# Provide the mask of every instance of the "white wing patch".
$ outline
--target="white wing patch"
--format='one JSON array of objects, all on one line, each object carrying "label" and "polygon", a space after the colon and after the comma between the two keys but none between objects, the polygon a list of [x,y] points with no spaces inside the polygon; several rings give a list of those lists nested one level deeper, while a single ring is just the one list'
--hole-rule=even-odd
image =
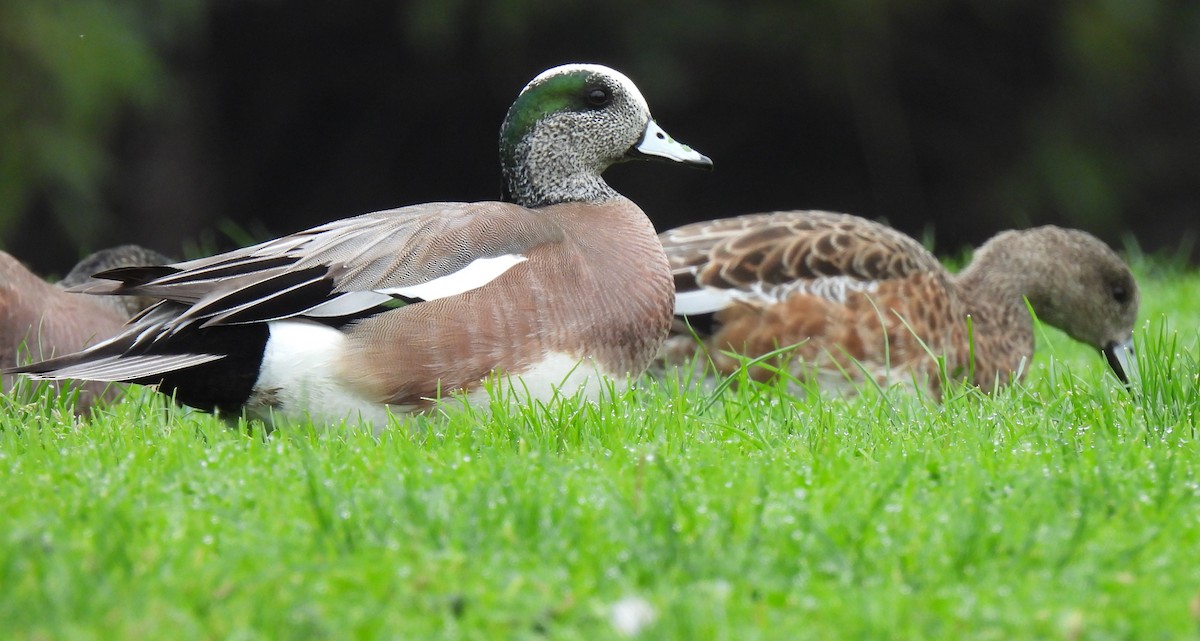
[{"label": "white wing patch", "polygon": [[764,285],[758,281],[748,290],[739,290],[737,294],[740,299],[759,303],[775,304],[795,295],[806,295],[820,298],[842,304],[846,302],[850,293],[875,293],[878,288],[878,281],[865,281],[846,276],[833,276],[810,280],[802,280],[773,285]]},{"label": "white wing patch", "polygon": [[715,312],[728,307],[735,302],[744,302],[756,305],[767,305],[776,304],[795,295],[807,295],[842,304],[846,303],[850,293],[875,293],[878,288],[878,281],[864,281],[845,276],[834,276],[811,280],[803,280],[771,285],[755,282],[747,289],[727,289],[707,287],[696,290],[677,293],[675,315],[691,315]]},{"label": "white wing patch", "polygon": [[378,294],[397,295],[409,298],[416,298],[428,301],[453,296],[482,287],[494,280],[513,267],[528,260],[523,254],[508,254],[495,257],[477,259],[458,271],[417,285],[374,290]]},{"label": "white wing patch", "polygon": [[350,292],[338,296],[304,311],[301,315],[312,317],[331,317],[348,316],[393,300],[388,294],[374,291],[362,291],[360,292]]},{"label": "white wing patch", "polygon": [[713,288],[704,288],[677,293],[675,304],[675,315],[692,315],[712,313],[728,307],[733,301],[737,300],[738,290]]},{"label": "white wing patch", "polygon": [[301,315],[314,318],[348,316],[391,301],[395,295],[427,301],[451,296],[481,287],[492,281],[514,266],[528,260],[524,255],[510,254],[496,257],[477,259],[461,270],[417,285],[364,291],[347,292],[306,310]]}]

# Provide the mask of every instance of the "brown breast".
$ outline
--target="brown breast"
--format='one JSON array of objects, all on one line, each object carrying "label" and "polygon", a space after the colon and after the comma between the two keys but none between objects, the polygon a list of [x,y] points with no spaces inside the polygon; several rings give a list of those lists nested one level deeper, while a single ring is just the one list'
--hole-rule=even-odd
[{"label": "brown breast", "polygon": [[408,405],[450,390],[471,388],[494,371],[519,374],[552,353],[592,359],[605,372],[613,376],[640,375],[663,342],[671,322],[675,294],[666,258],[648,219],[633,202],[620,198],[600,206],[576,203],[545,207],[539,213],[565,230],[564,241],[537,245],[526,252],[527,259],[484,287],[456,296],[408,306],[365,320],[350,333],[350,347],[343,365],[346,378],[378,401]]}]

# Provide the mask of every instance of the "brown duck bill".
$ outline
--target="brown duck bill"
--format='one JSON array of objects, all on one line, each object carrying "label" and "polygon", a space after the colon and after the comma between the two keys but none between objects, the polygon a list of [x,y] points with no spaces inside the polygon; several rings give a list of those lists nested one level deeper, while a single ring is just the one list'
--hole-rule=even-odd
[{"label": "brown duck bill", "polygon": [[1120,342],[1113,341],[1107,344],[1102,351],[1109,365],[1116,375],[1128,388],[1136,378],[1136,356],[1132,336],[1124,341]]}]

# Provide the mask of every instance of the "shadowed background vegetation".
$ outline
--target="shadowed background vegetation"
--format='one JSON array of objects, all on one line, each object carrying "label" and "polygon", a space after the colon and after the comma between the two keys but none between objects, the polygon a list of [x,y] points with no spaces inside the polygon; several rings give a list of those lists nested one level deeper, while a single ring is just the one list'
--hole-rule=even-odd
[{"label": "shadowed background vegetation", "polygon": [[609,181],[644,207],[661,229],[695,220],[780,208],[826,208],[882,218],[916,236],[932,228],[939,250],[953,250],[1005,228],[1052,222],[1085,228],[1118,245],[1131,235],[1146,250],[1193,252],[1191,240],[1200,223],[1200,3],[1183,0],[1052,2],[1036,0],[885,0],[636,2],[415,0],[342,3],[196,0],[6,0],[0,7],[0,245],[40,270],[63,272],[83,250],[134,241],[177,256],[200,243],[213,250],[247,242],[215,231],[231,222],[255,236],[280,234],[356,213],[424,201],[489,199],[499,196],[496,141],[504,111],[525,82],[544,68],[567,61],[599,61],[624,71],[640,85],[663,128],[715,159],[713,175],[664,166],[616,167]]}]

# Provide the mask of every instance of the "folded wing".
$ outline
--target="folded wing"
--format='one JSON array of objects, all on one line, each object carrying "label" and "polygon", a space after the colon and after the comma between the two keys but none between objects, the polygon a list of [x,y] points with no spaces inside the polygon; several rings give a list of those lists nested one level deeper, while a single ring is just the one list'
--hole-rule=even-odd
[{"label": "folded wing", "polygon": [[712,314],[735,304],[773,304],[793,294],[803,293],[841,303],[850,291],[869,291],[881,282],[941,269],[937,260],[915,240],[890,228],[849,215],[812,211],[789,211],[744,216],[688,225],[668,231],[660,236],[673,270],[677,291],[676,315],[685,316]]},{"label": "folded wing", "polygon": [[456,295],[483,286],[524,261],[524,253],[536,245],[562,241],[563,230],[534,211],[505,202],[432,203],[376,212],[334,222],[260,244],[211,257],[169,265],[115,269],[96,275],[111,282],[91,283],[76,290],[96,294],[149,296],[162,300],[133,319],[122,333],[85,351],[13,370],[49,378],[85,378],[93,380],[137,381],[225,358],[225,351],[202,349],[213,328],[246,327],[244,333],[223,332],[252,341],[268,321],[302,317],[335,325],[383,311],[397,304],[410,304]]}]

